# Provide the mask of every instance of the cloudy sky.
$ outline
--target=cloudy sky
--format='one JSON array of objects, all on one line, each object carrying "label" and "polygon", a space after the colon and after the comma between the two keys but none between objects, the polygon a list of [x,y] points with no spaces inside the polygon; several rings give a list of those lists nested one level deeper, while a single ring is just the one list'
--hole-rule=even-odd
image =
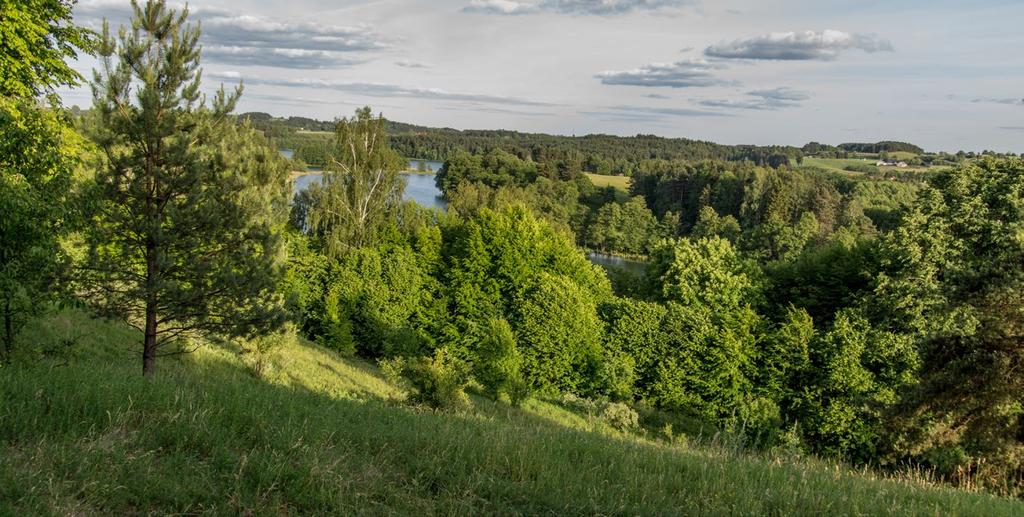
[{"label": "cloudy sky", "polygon": [[[202,22],[206,86],[244,82],[246,88],[240,110],[332,119],[367,104],[394,120],[464,129],[511,129],[562,134],[606,133],[624,135],[646,133],[737,143],[801,145],[812,140],[830,143],[891,139],[911,141],[931,150],[975,150],[1024,151],[1024,3],[1020,0],[539,0],[290,0],[286,1],[196,0],[189,3],[195,19]],[[95,25],[105,16],[115,24],[127,21],[128,0],[80,0],[75,12],[80,24]],[[90,104],[87,89],[65,92],[67,104]],[[96,62],[86,57],[76,67],[87,73]]]}]

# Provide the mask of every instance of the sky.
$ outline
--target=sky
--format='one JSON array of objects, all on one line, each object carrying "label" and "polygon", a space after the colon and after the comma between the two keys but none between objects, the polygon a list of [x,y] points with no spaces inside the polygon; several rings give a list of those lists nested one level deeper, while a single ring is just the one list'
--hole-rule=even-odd
[{"label": "sky", "polygon": [[[793,145],[891,140],[910,141],[932,151],[1024,151],[1024,0],[722,0],[290,0],[286,1],[196,0],[189,2],[190,18],[201,23],[205,88],[245,84],[239,111],[263,111],[279,116],[297,115],[327,120],[349,115],[365,104],[395,121],[461,129],[502,129],[570,135],[598,133],[622,135],[649,134],[713,141],[726,144]],[[105,17],[115,26],[127,22],[131,5],[123,0],[80,0],[75,12],[77,23],[97,28]],[[66,104],[91,105],[88,87],[62,92]],[[74,66],[88,78],[97,61],[84,56]]]}]

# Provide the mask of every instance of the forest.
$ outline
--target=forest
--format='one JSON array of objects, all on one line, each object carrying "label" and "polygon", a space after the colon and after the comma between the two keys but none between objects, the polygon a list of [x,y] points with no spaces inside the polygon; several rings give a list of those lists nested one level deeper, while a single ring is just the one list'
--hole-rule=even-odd
[{"label": "forest", "polygon": [[[255,378],[268,375],[263,358],[300,340],[370,365],[406,393],[405,405],[440,414],[463,414],[484,398],[510,412],[554,399],[601,408],[619,430],[661,421],[657,433],[735,436],[752,455],[781,450],[881,473],[925,472],[940,485],[1018,498],[1024,494],[1024,410],[1021,406],[1024,312],[1024,160],[1011,156],[962,155],[940,170],[897,179],[799,166],[807,148],[735,146],[649,135],[558,137],[512,132],[438,130],[392,123],[366,107],[328,124],[309,119],[233,115],[243,88],[200,94],[199,27],[161,1],[134,6],[135,31],[96,33],[70,25],[70,4],[55,1],[17,21],[3,20],[2,34],[21,34],[18,23],[60,28],[49,41],[0,55],[0,314],[3,318],[1,383],[9,393],[31,393],[13,383],[34,364],[76,360],[76,341],[45,349],[32,334],[41,315],[73,310],[92,321],[117,322],[131,337],[135,373],[157,383],[177,358],[205,347],[237,347]],[[402,199],[408,157],[445,161],[435,178],[448,209],[430,209]],[[82,81],[66,62],[78,52],[96,55],[92,108],[74,112],[60,105],[53,88]],[[304,164],[322,166],[323,181],[295,195],[290,163],[280,149],[293,148]],[[851,153],[924,152],[909,143],[819,145]],[[594,265],[586,255],[593,250],[642,262],[640,271]],[[28,425],[3,425],[0,450],[14,451],[31,436]],[[591,173],[629,175],[629,191],[594,184]],[[0,480],[15,479],[14,460],[0,460]],[[10,424],[28,416],[0,410]]]}]

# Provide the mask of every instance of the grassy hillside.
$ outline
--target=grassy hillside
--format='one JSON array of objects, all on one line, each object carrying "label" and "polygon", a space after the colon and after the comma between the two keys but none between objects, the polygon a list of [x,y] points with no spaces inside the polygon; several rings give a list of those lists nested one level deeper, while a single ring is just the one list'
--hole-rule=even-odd
[{"label": "grassy hillside", "polygon": [[131,347],[135,335],[118,325],[90,320],[73,311],[35,323],[28,333],[31,345],[51,349],[50,355],[0,370],[0,515],[57,514],[226,513],[259,514],[757,514],[780,515],[807,514],[1020,515],[1024,508],[1019,502],[928,486],[917,482],[885,480],[814,461],[744,455],[722,444],[694,445],[614,431],[597,416],[566,403],[530,402],[521,411],[474,397],[474,410],[457,416],[413,409],[393,400],[399,392],[382,379],[373,365],[341,357],[307,343],[294,343],[276,352],[263,381],[252,377],[236,351],[208,345],[193,354],[160,360],[155,381],[142,380]]}]

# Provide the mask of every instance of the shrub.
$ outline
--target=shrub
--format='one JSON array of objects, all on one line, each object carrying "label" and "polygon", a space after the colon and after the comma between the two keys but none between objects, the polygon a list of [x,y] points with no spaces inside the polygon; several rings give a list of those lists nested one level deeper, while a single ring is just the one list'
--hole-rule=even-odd
[{"label": "shrub", "polygon": [[[474,376],[491,398],[497,400],[502,393],[508,393],[512,399],[513,384],[517,384],[517,390],[522,390],[526,386],[522,379],[521,370],[522,358],[517,348],[511,328],[506,320],[502,318],[491,318],[484,327],[476,349],[476,359],[474,365]],[[516,393],[522,395],[527,393]],[[519,398],[516,403],[522,400]]]},{"label": "shrub", "polygon": [[627,405],[623,403],[612,402],[605,405],[600,414],[602,420],[612,427],[620,431],[626,432],[635,430],[639,428],[639,414]]},{"label": "shrub", "polygon": [[445,348],[438,348],[433,355],[413,358],[398,357],[381,361],[380,365],[385,376],[409,392],[408,400],[415,404],[422,404],[437,410],[464,410],[469,408],[470,402],[464,390],[470,381],[470,369],[466,363],[458,359]]},{"label": "shrub", "polygon": [[241,343],[241,352],[244,363],[254,377],[260,378],[264,376],[271,361],[279,349],[297,341],[297,330],[294,324],[288,323],[281,330],[267,335],[255,337]]}]

